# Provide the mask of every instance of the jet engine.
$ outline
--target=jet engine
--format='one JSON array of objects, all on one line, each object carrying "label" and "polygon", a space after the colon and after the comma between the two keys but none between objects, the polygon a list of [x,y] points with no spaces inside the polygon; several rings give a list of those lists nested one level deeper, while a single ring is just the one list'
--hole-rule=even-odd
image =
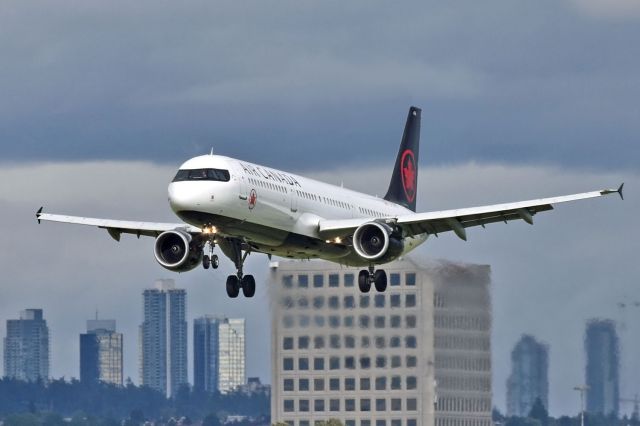
[{"label": "jet engine", "polygon": [[353,246],[356,252],[361,258],[378,263],[383,263],[388,262],[396,258],[403,252],[404,244],[401,233],[385,223],[377,222],[368,222],[358,227],[355,232],[353,238]]},{"label": "jet engine", "polygon": [[176,272],[185,272],[193,269],[201,263],[203,255],[202,249],[188,232],[178,230],[172,230],[164,232],[158,236],[155,242],[154,252],[157,262],[166,269]]}]

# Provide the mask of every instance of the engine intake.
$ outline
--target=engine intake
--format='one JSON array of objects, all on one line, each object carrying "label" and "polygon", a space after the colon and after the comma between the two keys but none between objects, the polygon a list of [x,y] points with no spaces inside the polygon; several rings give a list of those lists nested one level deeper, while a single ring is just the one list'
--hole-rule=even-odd
[{"label": "engine intake", "polygon": [[359,256],[366,260],[382,262],[387,262],[393,260],[401,254],[404,248],[404,243],[401,235],[388,225],[380,222],[368,222],[358,227],[354,233],[353,242],[354,249]]},{"label": "engine intake", "polygon": [[166,231],[159,235],[156,240],[154,250],[154,254],[157,261],[160,265],[169,270],[176,272],[185,272],[193,269],[200,264],[203,254],[202,250],[189,233],[178,230]]}]

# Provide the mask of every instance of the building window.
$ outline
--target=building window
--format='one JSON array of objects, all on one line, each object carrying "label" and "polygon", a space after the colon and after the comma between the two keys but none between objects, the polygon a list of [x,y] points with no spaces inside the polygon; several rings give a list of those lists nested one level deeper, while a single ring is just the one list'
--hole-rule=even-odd
[{"label": "building window", "polygon": [[314,381],[314,391],[324,391],[324,383],[325,383],[323,378],[315,378]]},{"label": "building window", "polygon": [[293,287],[293,276],[291,275],[284,275],[283,278],[282,282],[284,288],[289,289]]},{"label": "building window", "polygon": [[346,356],[345,359],[345,368],[348,369],[355,369],[355,358],[352,356]]},{"label": "building window", "polygon": [[345,381],[344,388],[347,391],[355,391],[356,389],[356,387],[355,382],[356,384],[355,378],[345,378],[344,381]]},{"label": "building window", "polygon": [[315,399],[314,402],[314,411],[317,412],[323,412],[324,410],[324,403],[325,403],[324,399]]},{"label": "building window", "polygon": [[315,309],[320,309],[324,306],[325,298],[322,296],[315,296],[313,300],[313,305]]},{"label": "building window", "polygon": [[417,340],[415,336],[409,335],[410,336],[405,336],[405,347],[410,348],[416,348],[417,346]]},{"label": "building window", "polygon": [[394,390],[401,390],[402,386],[401,385],[401,377],[399,376],[393,376],[391,379],[391,389]]},{"label": "building window", "polygon": [[329,317],[329,326],[332,328],[336,328],[340,327],[340,316],[334,315],[333,315]]},{"label": "building window", "polygon": [[305,357],[301,357],[298,361],[298,369],[302,371],[305,371],[309,369],[309,359]]},{"label": "building window", "polygon": [[300,326],[305,328],[309,326],[310,321],[310,317],[307,315],[300,315],[299,320],[299,322]]},{"label": "building window", "polygon": [[401,305],[401,299],[400,294],[391,294],[390,297],[390,306],[393,307],[400,307]]},{"label": "building window", "polygon": [[330,378],[329,381],[329,386],[331,391],[339,391],[340,389],[340,379],[338,378]]},{"label": "building window", "polygon": [[397,315],[392,315],[390,319],[390,322],[391,328],[400,328],[401,324],[401,316]]},{"label": "building window", "polygon": [[417,399],[415,398],[408,398],[407,401],[407,410],[410,411],[416,411],[417,409]]},{"label": "building window", "polygon": [[320,349],[324,348],[325,344],[324,340],[324,336],[315,336],[314,339],[314,348],[316,349]]},{"label": "building window", "polygon": [[330,360],[330,370],[335,370],[340,369],[340,358],[338,357],[331,357]]},{"label": "building window", "polygon": [[382,419],[378,419],[377,421],[376,419],[376,426],[386,426],[386,420]]},{"label": "building window", "polygon": [[283,340],[283,349],[286,350],[292,350],[293,348],[293,338],[291,337],[285,337]]},{"label": "building window", "polygon": [[407,386],[407,390],[412,390],[417,388],[417,377],[413,376],[409,376],[406,378]]},{"label": "building window", "polygon": [[417,365],[417,358],[414,356],[407,356],[406,359],[406,367],[416,367]]},{"label": "building window", "polygon": [[378,377],[376,377],[375,382],[375,386],[376,390],[386,390],[386,377],[382,376]]},{"label": "building window", "polygon": [[377,356],[376,359],[375,364],[376,362],[376,368],[385,368],[386,366],[386,357],[384,356]]},{"label": "building window", "polygon": [[369,336],[362,336],[361,339],[361,347],[364,348],[369,348],[370,346],[370,340]]},{"label": "building window", "polygon": [[298,287],[301,288],[308,288],[308,276],[306,275],[298,275]]},{"label": "building window", "polygon": [[290,315],[285,315],[283,318],[283,327],[286,328],[292,328],[294,325],[294,320],[292,316]]},{"label": "building window", "polygon": [[298,349],[308,349],[309,347],[309,337],[307,336],[299,336],[298,339]]},{"label": "building window", "polygon": [[407,419],[406,424],[406,426],[417,426],[417,421],[418,420],[410,418],[412,419]]},{"label": "building window", "polygon": [[390,276],[390,286],[399,286],[400,284],[400,274],[398,273],[391,273]]},{"label": "building window", "polygon": [[346,420],[345,422],[345,426],[356,426],[356,424],[355,420]]},{"label": "building window", "polygon": [[370,399],[366,398],[361,398],[360,401],[360,411],[365,412],[369,412],[371,409],[371,403]]},{"label": "building window", "polygon": [[394,411],[401,411],[402,409],[401,399],[399,398],[395,398],[391,399],[391,410]]},{"label": "building window", "polygon": [[344,277],[344,287],[353,287],[354,285],[354,274],[345,274]]},{"label": "building window", "polygon": [[363,377],[364,378],[360,378],[360,389],[361,391],[366,390],[370,390],[371,385],[370,380],[371,379],[367,378]]},{"label": "building window", "polygon": [[415,286],[416,284],[416,274],[414,273],[406,273],[405,278],[405,282],[406,286]]},{"label": "building window", "polygon": [[330,296],[328,300],[328,304],[331,309],[339,309],[340,305],[339,304],[339,297],[337,296]]},{"label": "building window", "polygon": [[414,294],[407,294],[405,298],[405,307],[415,307],[416,305],[416,295]]},{"label": "building window", "polygon": [[381,294],[377,294],[374,298],[374,303],[376,308],[384,308],[385,306],[385,295]]},{"label": "building window", "polygon": [[402,426],[402,421],[399,419],[392,419],[391,422],[391,426]]},{"label": "building window", "polygon": [[376,411],[386,411],[386,399],[384,398],[380,398],[376,399]]},{"label": "building window", "polygon": [[318,315],[317,314],[314,318],[315,325],[318,327],[324,327],[325,323],[325,319],[324,316]]},{"label": "building window", "polygon": [[313,276],[313,284],[314,288],[322,288],[324,284],[324,276],[320,274],[317,274]]},{"label": "building window", "polygon": [[383,349],[386,347],[385,340],[384,336],[376,336],[374,340],[375,340],[375,347],[379,349]]},{"label": "building window", "polygon": [[345,317],[344,316],[343,323],[344,327],[351,328],[355,327],[354,326],[354,317],[350,315]]},{"label": "building window", "polygon": [[339,285],[339,275],[337,274],[330,274],[329,277],[329,287],[338,287]]},{"label": "building window", "polygon": [[345,336],[345,347],[348,348],[355,348],[355,337],[350,335],[346,335],[348,336]]},{"label": "building window", "polygon": [[344,305],[344,308],[350,309],[355,308],[355,300],[354,296],[345,296],[343,301]]},{"label": "building window", "polygon": [[330,411],[334,412],[336,411],[340,411],[340,399],[330,399],[329,404]]},{"label": "building window", "polygon": [[395,355],[391,357],[391,368],[400,368],[401,366],[401,357],[397,355]]},{"label": "building window", "polygon": [[416,316],[414,315],[407,315],[406,318],[406,324],[407,328],[416,328],[417,322]]},{"label": "building window", "polygon": [[302,412],[308,412],[309,410],[309,400],[305,399],[300,399],[299,402],[299,411]]},{"label": "building window", "polygon": [[368,308],[370,305],[370,297],[367,295],[361,295],[360,298],[360,302],[359,304],[360,308]]},{"label": "building window", "polygon": [[360,368],[363,369],[369,369],[371,366],[371,361],[370,357],[366,356],[361,356],[360,359]]},{"label": "building window", "polygon": [[309,304],[309,302],[307,298],[305,297],[300,297],[298,301],[298,304],[299,308],[304,309],[308,308]]},{"label": "building window", "polygon": [[301,391],[309,391],[309,379],[299,379],[298,390]]},{"label": "building window", "polygon": [[400,347],[400,342],[401,340],[399,336],[392,336],[390,340],[390,347],[395,348],[396,348]]},{"label": "building window", "polygon": [[332,335],[330,335],[330,347],[335,349],[339,349],[341,347],[340,342],[340,335],[334,334]]},{"label": "building window", "polygon": [[371,421],[369,420],[361,420],[360,426],[371,426]]},{"label": "building window", "polygon": [[284,407],[284,412],[293,412],[294,410],[294,400],[290,399],[285,399],[283,403]]},{"label": "building window", "polygon": [[348,399],[345,399],[345,410],[348,411],[355,411],[355,399],[350,398],[346,398]]},{"label": "building window", "polygon": [[284,358],[283,361],[283,370],[288,371],[292,371],[294,365],[293,358]]},{"label": "building window", "polygon": [[360,328],[365,328],[363,329],[369,328],[369,316],[365,315],[361,315],[359,318],[359,324]]},{"label": "building window", "polygon": [[294,389],[294,380],[292,379],[284,379],[283,384],[284,391],[293,391]]},{"label": "building window", "polygon": [[376,316],[374,319],[374,324],[375,328],[385,328],[385,323],[386,317],[384,316]]},{"label": "building window", "polygon": [[314,370],[324,370],[324,358],[320,357],[321,358],[314,358]]}]

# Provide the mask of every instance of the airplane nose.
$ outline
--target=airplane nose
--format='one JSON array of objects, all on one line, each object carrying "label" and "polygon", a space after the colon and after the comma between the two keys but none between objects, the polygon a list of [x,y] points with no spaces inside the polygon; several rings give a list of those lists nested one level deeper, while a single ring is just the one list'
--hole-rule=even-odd
[{"label": "airplane nose", "polygon": [[174,212],[182,211],[183,210],[188,210],[192,206],[193,202],[193,198],[185,189],[181,182],[177,183],[171,183],[168,188],[168,199],[170,206]]}]

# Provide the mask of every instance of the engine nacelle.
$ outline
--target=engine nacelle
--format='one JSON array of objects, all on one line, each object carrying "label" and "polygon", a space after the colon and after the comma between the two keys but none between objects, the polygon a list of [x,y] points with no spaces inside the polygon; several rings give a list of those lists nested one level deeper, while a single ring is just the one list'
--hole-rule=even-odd
[{"label": "engine nacelle", "polygon": [[176,272],[185,272],[193,269],[201,263],[203,255],[202,248],[195,242],[190,234],[184,231],[178,230],[172,230],[164,232],[157,237],[154,249],[155,258],[160,265],[169,270]]},{"label": "engine nacelle", "polygon": [[390,226],[384,223],[376,222],[368,222],[358,227],[355,232],[353,238],[353,246],[357,254],[363,259],[383,263],[393,260],[402,254],[404,247],[404,242],[401,235]]}]

